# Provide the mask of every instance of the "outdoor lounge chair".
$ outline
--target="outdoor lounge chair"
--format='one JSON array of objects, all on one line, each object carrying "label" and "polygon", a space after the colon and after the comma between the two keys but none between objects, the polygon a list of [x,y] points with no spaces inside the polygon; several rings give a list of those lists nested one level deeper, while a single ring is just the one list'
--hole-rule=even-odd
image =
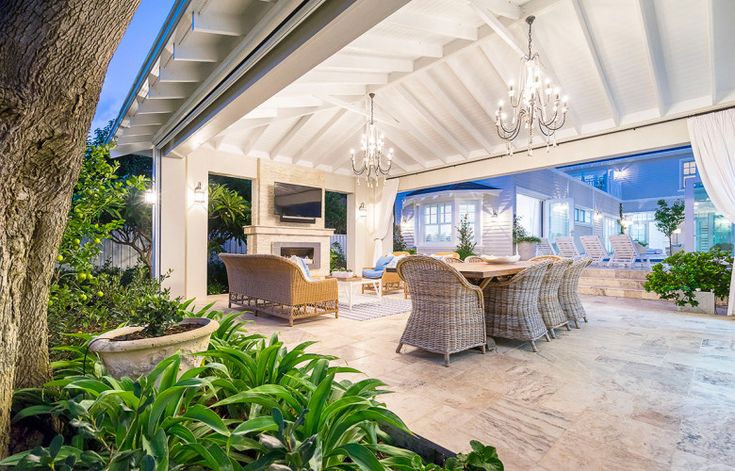
[{"label": "outdoor lounge chair", "polygon": [[574,258],[579,257],[579,253],[575,244],[574,237],[570,236],[560,236],[555,239],[556,244],[558,249],[558,255],[565,258]]},{"label": "outdoor lounge chair", "polygon": [[555,255],[555,251],[549,242],[547,238],[541,238],[536,247],[536,256],[549,255]]},{"label": "outdoor lounge chair", "polygon": [[218,256],[224,263],[227,271],[229,290],[229,308],[234,304],[242,305],[256,314],[263,313],[287,319],[292,327],[294,320],[328,314],[333,314],[338,317],[338,287],[336,279],[309,280],[302,269],[293,261],[276,255],[242,254],[233,254],[223,253]]},{"label": "outdoor lounge chair", "polygon": [[403,345],[409,345],[435,353],[443,354],[445,367],[450,365],[450,354],[479,347],[483,354],[487,343],[483,294],[481,289],[471,284],[452,265],[427,256],[411,256],[399,261],[397,267],[398,274],[405,283],[412,300],[412,310],[396,351],[399,354]]},{"label": "outdoor lounge chair", "polygon": [[587,257],[573,262],[563,274],[559,290],[559,301],[569,321],[575,322],[575,327],[579,329],[579,319],[583,319],[587,324],[587,315],[578,294],[578,290],[579,280],[584,270],[593,261]]},{"label": "outdoor lounge chair", "polygon": [[[374,267],[367,267],[363,269],[362,274],[363,278],[374,279],[381,279],[382,294],[385,294],[403,289],[403,285],[397,272],[385,270],[390,266],[394,267],[397,262],[396,258],[411,255],[407,252],[402,251],[398,251],[390,255],[385,255],[379,258]],[[362,293],[373,288],[371,285],[362,285]]]},{"label": "outdoor lounge chair", "polygon": [[640,252],[638,244],[636,244],[628,234],[619,234],[617,235],[611,235],[609,239],[612,246],[613,253],[609,261],[609,265],[620,264],[633,266],[636,262],[646,266],[651,265],[647,255]]},{"label": "outdoor lounge chair", "polygon": [[564,326],[570,331],[569,321],[560,303],[559,294],[559,290],[563,276],[572,263],[571,259],[565,259],[561,258],[549,264],[541,285],[539,297],[539,310],[546,326],[552,338],[557,339],[555,329]]},{"label": "outdoor lounge chair", "polygon": [[581,242],[585,252],[585,256],[592,259],[592,263],[601,263],[610,260],[610,255],[598,235],[587,235],[585,236],[580,236],[580,242]]},{"label": "outdoor lounge chair", "polygon": [[550,261],[541,261],[515,275],[507,281],[491,282],[485,287],[486,305],[486,323],[488,336],[521,340],[530,342],[534,352],[538,351],[535,341],[543,336],[550,342],[549,335],[543,319],[539,310],[539,300],[541,285]]}]

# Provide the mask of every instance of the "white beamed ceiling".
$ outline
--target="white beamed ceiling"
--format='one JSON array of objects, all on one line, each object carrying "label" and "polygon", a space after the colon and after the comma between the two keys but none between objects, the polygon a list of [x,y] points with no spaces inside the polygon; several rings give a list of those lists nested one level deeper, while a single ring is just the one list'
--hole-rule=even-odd
[{"label": "white beamed ceiling", "polygon": [[[666,118],[734,101],[735,97],[735,35],[730,26],[735,23],[735,0],[414,0],[277,94],[203,145],[220,150],[323,169],[329,172],[350,173],[349,149],[358,144],[365,118],[367,92],[376,92],[376,114],[389,146],[395,148],[395,175],[479,158],[505,150],[495,132],[494,115],[497,101],[505,98],[507,81],[517,77],[520,61],[519,50],[526,50],[526,15],[535,14],[534,45],[541,55],[544,70],[570,98],[570,114],[559,138],[568,138]],[[150,91],[142,92],[126,123],[134,128],[121,128],[118,137],[132,147],[153,131],[187,95],[193,82],[201,81],[235,35],[242,33],[236,22],[202,21],[209,30],[180,33],[177,48],[185,59],[177,59],[173,51],[161,58],[160,77],[168,77],[166,82],[151,80]],[[216,15],[233,14],[224,0]],[[266,9],[270,4],[262,2],[255,8]]]}]

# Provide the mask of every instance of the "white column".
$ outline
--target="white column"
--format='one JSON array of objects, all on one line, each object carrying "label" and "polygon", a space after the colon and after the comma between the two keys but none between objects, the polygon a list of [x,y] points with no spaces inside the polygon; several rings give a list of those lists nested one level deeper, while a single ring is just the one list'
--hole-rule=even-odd
[{"label": "white column", "polygon": [[[185,295],[186,299],[194,297],[201,301],[205,299],[207,295],[208,221],[208,178],[209,174],[208,155],[201,153],[192,153],[187,158],[187,176],[186,180],[188,205],[187,206],[186,231],[186,274]],[[200,185],[204,195],[204,202],[195,202],[195,189]]]},{"label": "white column", "polygon": [[161,274],[168,274],[168,278],[163,282],[163,286],[170,289],[173,296],[186,296],[186,218],[187,208],[186,163],[185,159],[170,157],[160,158],[160,173],[157,177],[160,221],[158,246],[160,250],[158,256],[159,262],[159,270]]},{"label": "white column", "polygon": [[161,274],[161,204],[161,159],[160,150],[154,146],[152,153],[152,190],[154,191],[156,199],[152,207],[151,245],[152,265],[152,276],[157,280]]}]

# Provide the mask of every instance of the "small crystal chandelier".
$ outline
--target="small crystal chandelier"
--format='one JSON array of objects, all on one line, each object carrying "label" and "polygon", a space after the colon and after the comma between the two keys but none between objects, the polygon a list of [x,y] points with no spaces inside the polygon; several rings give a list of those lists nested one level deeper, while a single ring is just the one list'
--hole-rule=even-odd
[{"label": "small crystal chandelier", "polygon": [[544,79],[541,72],[539,54],[532,51],[532,23],[536,17],[530,16],[525,19],[528,26],[528,55],[521,58],[521,67],[518,85],[518,94],[512,80],[509,84],[508,96],[512,112],[512,116],[509,123],[503,109],[503,101],[499,101],[496,113],[496,128],[499,136],[506,141],[508,156],[513,154],[511,143],[518,136],[522,128],[528,129],[528,155],[532,155],[532,149],[534,137],[534,129],[536,125],[544,137],[548,151],[550,145],[556,146],[555,132],[564,125],[568,109],[566,96],[560,99],[560,89],[552,85],[549,78]]},{"label": "small crystal chandelier", "polygon": [[383,151],[384,137],[375,126],[374,117],[374,107],[373,102],[375,94],[370,92],[370,111],[369,120],[366,124],[365,131],[362,135],[360,144],[361,150],[361,156],[359,164],[356,161],[356,154],[354,149],[350,149],[352,168],[354,173],[358,178],[358,184],[361,177],[365,179],[369,188],[373,188],[379,185],[381,181],[388,175],[392,166],[392,162],[394,151],[391,147],[386,155]]}]

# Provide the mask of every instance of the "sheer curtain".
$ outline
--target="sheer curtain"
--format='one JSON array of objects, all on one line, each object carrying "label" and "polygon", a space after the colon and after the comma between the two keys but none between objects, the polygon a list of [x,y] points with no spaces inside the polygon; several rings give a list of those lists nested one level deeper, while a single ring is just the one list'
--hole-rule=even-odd
[{"label": "sheer curtain", "polygon": [[[687,122],[692,147],[699,173],[706,191],[717,211],[724,215],[731,223],[735,223],[735,108],[690,118]],[[735,275],[731,280],[728,310],[728,315],[735,315]]]},{"label": "sheer curtain", "polygon": [[373,261],[377,260],[379,257],[392,250],[385,251],[383,242],[385,238],[392,233],[392,227],[394,206],[399,184],[399,178],[385,180],[380,195],[380,200],[374,202],[373,221],[373,228],[374,252]]}]

